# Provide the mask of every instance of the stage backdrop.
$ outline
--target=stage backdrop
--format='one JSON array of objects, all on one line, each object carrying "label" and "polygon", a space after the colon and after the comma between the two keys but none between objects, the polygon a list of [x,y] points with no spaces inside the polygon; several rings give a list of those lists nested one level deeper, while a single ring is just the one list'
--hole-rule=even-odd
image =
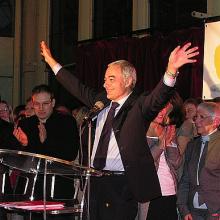
[{"label": "stage backdrop", "polygon": [[203,99],[211,99],[216,97],[220,97],[220,21],[215,21],[217,22],[213,22],[205,23],[205,32],[204,53],[203,74],[203,96],[202,94]]}]

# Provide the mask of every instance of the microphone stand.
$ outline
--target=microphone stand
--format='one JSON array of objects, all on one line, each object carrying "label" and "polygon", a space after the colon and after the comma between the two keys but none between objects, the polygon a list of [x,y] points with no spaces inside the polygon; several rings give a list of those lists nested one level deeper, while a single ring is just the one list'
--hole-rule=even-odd
[{"label": "microphone stand", "polygon": [[91,167],[91,153],[92,145],[91,147],[92,140],[91,136],[92,138],[92,120],[89,120],[88,123],[88,158],[87,158],[88,160],[87,164],[90,169]]},{"label": "microphone stand", "polygon": [[103,109],[104,105],[101,101],[99,101],[95,103],[97,104],[96,109],[93,109],[93,111],[89,111],[91,112],[84,118],[84,123],[87,124],[88,130],[88,140],[87,145],[88,143],[87,160],[87,168],[86,175],[85,188],[87,185],[87,220],[90,220],[90,193],[91,171],[91,158],[92,140],[92,118],[94,118],[94,115],[92,114],[96,113],[97,115],[97,112]]},{"label": "microphone stand", "polygon": [[[91,172],[90,174],[91,162],[91,158],[92,140],[92,119],[87,117],[81,125],[82,128],[84,123],[84,128],[81,130],[84,130],[86,126],[88,129],[88,138],[87,142],[88,146],[87,151],[87,169],[85,175],[85,184],[83,188],[84,188],[83,192],[83,196],[82,200],[81,205],[82,212],[86,211],[87,215],[87,220],[90,220],[90,180]],[[87,204],[87,210],[84,210],[84,201],[86,193],[87,193],[87,198],[86,196]],[[83,133],[82,131],[81,136]],[[80,159],[83,160],[83,158]]]},{"label": "microphone stand", "polygon": [[[89,170],[90,170],[91,166],[91,158],[92,140],[91,136],[92,138],[92,120],[89,120],[88,123],[88,151],[88,162],[87,162]],[[90,172],[88,172],[86,173],[87,189],[87,220],[90,220],[90,176],[91,176]]]}]

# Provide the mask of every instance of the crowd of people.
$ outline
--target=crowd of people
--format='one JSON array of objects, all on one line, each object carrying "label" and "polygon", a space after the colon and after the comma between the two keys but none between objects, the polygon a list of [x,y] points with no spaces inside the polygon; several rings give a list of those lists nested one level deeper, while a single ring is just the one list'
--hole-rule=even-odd
[{"label": "crowd of people", "polygon": [[[124,60],[119,60],[109,64],[106,70],[104,80],[104,91],[99,93],[92,88],[86,86],[64,68],[55,60],[45,42],[40,42],[41,54],[54,73],[57,79],[73,96],[77,98],[85,105],[72,111],[63,105],[57,104],[53,92],[49,86],[41,84],[33,88],[31,97],[27,100],[26,104],[17,106],[14,110],[4,101],[0,100],[0,148],[23,150],[36,154],[40,154],[69,161],[80,160],[76,158],[82,155],[83,151],[80,147],[81,126],[85,123],[84,118],[88,111],[96,106],[95,114],[90,117],[93,125],[91,159],[90,164],[85,164],[101,172],[102,176],[91,176],[90,185],[89,212],[85,211],[83,219],[98,220],[175,220],[179,219],[188,220],[220,220],[220,214],[220,132],[220,105],[217,99],[206,101],[196,98],[190,98],[184,101],[175,90],[175,84],[178,79],[179,68],[186,64],[194,63],[198,54],[198,47],[192,47],[190,43],[177,47],[171,52],[164,76],[152,92],[148,93],[137,94],[134,89],[137,80],[136,71],[132,64]],[[73,183],[58,176],[48,175],[48,183],[51,188],[58,187],[57,195],[71,199],[74,195]],[[42,178],[38,177],[33,196],[36,200],[42,198]],[[73,219],[73,215],[48,216],[48,219]],[[22,180],[16,177],[12,188],[22,184]],[[42,215],[34,214],[31,219],[43,219]],[[13,172],[9,172],[9,179],[12,183]],[[36,175],[23,175],[32,180]],[[54,199],[49,191],[46,199]],[[101,107],[96,107],[97,101],[102,103]],[[81,143],[81,147],[85,146],[89,143]],[[51,187],[55,179],[57,183]],[[84,134],[88,135],[85,128]]]}]

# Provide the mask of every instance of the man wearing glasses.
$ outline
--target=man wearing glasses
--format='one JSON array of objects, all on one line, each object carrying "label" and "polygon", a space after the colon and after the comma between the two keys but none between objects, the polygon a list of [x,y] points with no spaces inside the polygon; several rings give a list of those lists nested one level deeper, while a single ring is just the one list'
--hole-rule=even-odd
[{"label": "man wearing glasses", "polygon": [[[32,102],[35,114],[35,115],[24,119],[20,121],[17,127],[14,131],[14,135],[23,147],[23,150],[33,153],[42,154],[48,156],[70,161],[74,160],[77,156],[79,145],[79,138],[78,131],[75,119],[71,116],[61,114],[54,111],[55,99],[52,90],[46,85],[38,85],[32,91]],[[66,178],[55,175],[55,178],[51,175],[47,175],[48,179],[47,182],[47,186],[49,185],[50,190],[47,190],[47,198],[52,199],[67,199],[71,201],[74,195],[74,188],[73,181]],[[42,199],[43,178],[39,177],[35,186],[35,190],[34,199]],[[50,194],[54,186],[54,193]],[[42,219],[37,216],[37,219]],[[52,187],[50,189],[50,183]]]},{"label": "man wearing glasses", "polygon": [[199,105],[197,109],[197,114],[195,122],[198,133],[200,136],[189,142],[185,155],[184,172],[179,185],[177,205],[184,220],[220,220],[220,147],[220,132],[218,128],[220,124],[220,106],[213,102],[204,102]]},{"label": "man wearing glasses", "polygon": [[47,85],[40,85],[35,87],[32,91],[32,102],[35,113],[35,115],[31,117],[25,119],[20,122],[18,126],[14,131],[15,136],[23,146],[25,151],[42,154],[67,160],[73,160],[77,157],[79,142],[78,133],[76,123],[73,117],[67,116],[54,112],[55,99],[51,90]]}]

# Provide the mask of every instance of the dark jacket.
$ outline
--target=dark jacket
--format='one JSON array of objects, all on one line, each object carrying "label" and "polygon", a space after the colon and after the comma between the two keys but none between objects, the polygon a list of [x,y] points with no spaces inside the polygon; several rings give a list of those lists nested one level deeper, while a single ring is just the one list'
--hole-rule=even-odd
[{"label": "dark jacket", "polygon": [[76,123],[75,119],[71,116],[63,115],[59,113],[54,113],[46,120],[45,126],[47,133],[47,137],[45,141],[41,144],[39,137],[39,128],[38,130],[39,121],[36,115],[27,118],[20,121],[18,126],[25,132],[28,138],[28,146],[22,148],[29,152],[41,154],[66,160],[70,160],[70,161],[75,159],[77,155],[79,147],[79,137]]},{"label": "dark jacket", "polygon": [[20,145],[16,138],[13,136],[13,132],[14,128],[13,124],[5,121],[1,119],[0,120],[0,149],[11,149],[16,150],[19,145],[20,147]]},{"label": "dark jacket", "polygon": [[[10,160],[5,160],[9,151],[7,150],[17,150],[20,145],[20,144],[17,140],[13,135],[13,132],[14,128],[13,124],[0,119],[0,148],[2,151],[2,153],[0,153],[0,157],[1,161],[3,158],[3,163],[4,164],[0,163],[0,188],[5,190],[3,194],[2,189],[0,192],[0,201],[5,201],[8,194],[12,194],[12,190],[9,177],[9,167],[13,165],[11,164],[16,164],[16,160],[15,162]],[[3,174],[5,175],[3,179]]]},{"label": "dark jacket", "polygon": [[197,168],[200,154],[201,144],[201,137],[196,138],[189,143],[186,150],[185,157],[185,161],[183,174],[179,185],[178,194],[178,198],[177,202],[180,213],[184,216],[190,213],[193,209],[193,199],[195,192],[199,192],[200,200],[201,204],[206,203],[207,206],[210,213],[220,213],[220,131],[216,131],[215,133],[211,134],[209,142],[206,142],[208,145],[207,153],[205,157],[205,160],[201,160],[199,168],[199,177],[198,175],[200,185],[197,187]]},{"label": "dark jacket", "polygon": [[[60,199],[64,200],[73,198],[74,192],[74,181],[73,176],[68,175],[68,179],[64,174],[67,169],[69,173],[74,175],[74,171],[71,166],[62,166],[62,163],[56,163],[57,159],[67,160],[71,161],[75,159],[77,155],[79,147],[79,138],[78,131],[75,119],[71,116],[63,115],[59,113],[53,112],[50,117],[46,121],[45,126],[47,134],[46,140],[42,143],[40,142],[38,125],[39,121],[36,115],[30,117],[20,121],[18,126],[25,132],[28,138],[28,146],[23,147],[22,150],[33,153],[34,158],[28,156],[22,165],[22,170],[27,170],[28,172],[34,169],[38,169],[38,174],[30,174],[28,173],[20,175],[16,188],[16,193],[23,194],[24,187],[26,183],[26,179],[29,179],[26,193],[24,193],[23,199],[29,199],[32,195],[34,199],[43,199],[43,183],[44,179],[43,175],[44,169],[44,160],[38,160],[38,157],[43,157],[35,154],[41,154],[44,156],[48,156],[52,157],[52,163],[48,163],[47,168],[49,173],[47,176],[47,184],[46,189],[47,199]],[[35,184],[34,180],[35,176],[37,176]],[[51,193],[53,188],[55,192]],[[34,190],[32,193],[32,187]]]},{"label": "dark jacket", "polygon": [[[143,202],[148,201],[161,195],[160,187],[152,156],[146,142],[146,137],[145,135],[150,123],[169,99],[172,94],[173,89],[165,85],[161,79],[161,81],[150,95],[143,94],[138,96],[133,92],[126,101],[121,108],[114,119],[113,124],[113,130],[118,144],[128,183],[133,194],[137,201]],[[107,99],[105,91],[98,93],[94,90],[84,85],[75,77],[66,70],[63,67],[56,76],[57,80],[73,95],[90,108],[98,101],[102,101],[107,106],[111,101]]]}]

